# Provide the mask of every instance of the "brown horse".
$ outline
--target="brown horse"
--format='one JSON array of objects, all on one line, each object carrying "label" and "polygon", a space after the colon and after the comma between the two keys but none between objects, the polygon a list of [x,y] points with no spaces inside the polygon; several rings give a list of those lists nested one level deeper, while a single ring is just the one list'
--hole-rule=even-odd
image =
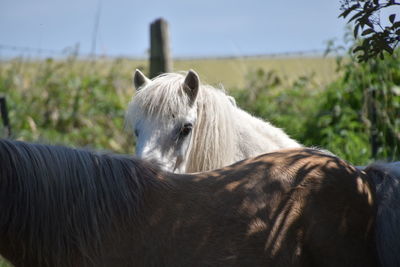
[{"label": "brown horse", "polygon": [[128,156],[104,154],[61,147],[0,140],[0,253],[15,266],[72,266],[244,266],[378,266],[382,264],[398,267],[399,216],[393,212],[390,218],[395,227],[389,227],[384,218],[389,213],[385,205],[391,206],[393,190],[383,197],[382,188],[397,188],[385,185],[387,180],[399,182],[379,167],[372,167],[362,172],[336,157],[311,149],[297,149],[275,152],[240,162],[220,170],[190,175],[180,175],[163,172],[153,165]]}]

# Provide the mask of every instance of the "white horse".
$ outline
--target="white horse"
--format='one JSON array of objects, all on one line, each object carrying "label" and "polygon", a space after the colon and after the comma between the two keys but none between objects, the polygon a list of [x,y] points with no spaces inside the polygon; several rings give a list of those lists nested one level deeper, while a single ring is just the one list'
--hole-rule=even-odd
[{"label": "white horse", "polygon": [[133,130],[137,138],[136,155],[142,158],[158,161],[167,170],[179,173],[206,171],[224,166],[246,158],[284,148],[302,147],[299,143],[292,139],[283,131],[267,122],[253,116],[237,107],[233,97],[226,95],[224,91],[200,83],[199,77],[192,69],[185,75],[178,73],[171,73],[163,74],[151,80],[137,69],[134,75],[134,82],[137,92],[128,106],[126,117],[127,126]]}]

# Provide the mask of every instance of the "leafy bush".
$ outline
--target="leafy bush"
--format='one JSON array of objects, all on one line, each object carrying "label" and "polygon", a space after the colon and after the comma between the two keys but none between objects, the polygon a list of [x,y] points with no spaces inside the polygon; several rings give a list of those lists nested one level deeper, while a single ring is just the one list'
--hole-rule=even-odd
[{"label": "leafy bush", "polygon": [[366,63],[359,63],[350,52],[344,57],[338,57],[337,62],[338,79],[324,88],[319,88],[315,82],[312,75],[300,77],[292,84],[288,86],[282,82],[283,78],[274,71],[257,70],[248,74],[248,84],[245,89],[239,89],[231,92],[236,98],[239,106],[259,117],[269,121],[275,125],[282,128],[293,137],[305,145],[322,147],[355,164],[366,164],[373,159],[392,160],[399,160],[400,152],[400,51],[395,51],[394,55],[383,60],[371,60]]},{"label": "leafy bush", "polygon": [[[39,62],[30,62],[19,59],[0,64],[0,93],[6,95],[13,132],[13,137],[21,140],[34,141],[41,140],[46,142],[59,143],[77,146],[88,146],[98,149],[108,149],[125,153],[133,153],[133,141],[129,134],[124,131],[124,112],[129,100],[132,95],[130,83],[131,77],[126,75],[121,71],[122,65],[122,60],[117,60],[110,62],[80,62],[73,56],[65,61],[58,61],[51,59]],[[135,68],[131,65],[130,70]]]},{"label": "leafy bush", "polygon": [[302,139],[304,130],[304,126],[308,117],[312,116],[315,104],[314,105],[315,98],[321,93],[315,89],[316,85],[313,75],[299,77],[291,84],[287,86],[283,76],[278,74],[275,70],[265,71],[262,68],[255,71],[248,73],[247,78],[248,83],[245,89],[236,89],[231,92],[240,107],[256,116],[264,119],[279,127],[283,128],[290,136],[298,140]]},{"label": "leafy bush", "polygon": [[371,158],[387,160],[399,160],[400,152],[400,53],[398,49],[393,55],[382,60],[373,59],[366,63],[357,63],[354,57],[349,52],[350,58],[343,65],[339,59],[338,69],[344,73],[338,80],[329,85],[320,101],[316,118],[310,118],[305,126],[304,143],[309,144],[320,140],[319,144],[356,164],[366,164]]}]

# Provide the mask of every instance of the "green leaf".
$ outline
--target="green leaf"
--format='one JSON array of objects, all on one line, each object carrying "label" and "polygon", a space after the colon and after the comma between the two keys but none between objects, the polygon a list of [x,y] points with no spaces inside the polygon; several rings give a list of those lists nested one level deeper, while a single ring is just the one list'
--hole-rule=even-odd
[{"label": "green leaf", "polygon": [[370,37],[365,39],[364,39],[362,43],[362,46],[367,47],[369,46],[372,40],[372,38]]},{"label": "green leaf", "polygon": [[396,21],[398,22],[393,23],[392,27],[395,28],[399,28],[400,26],[400,21]]},{"label": "green leaf", "polygon": [[373,25],[373,24],[369,19],[368,17],[365,21],[365,24],[369,26],[371,28],[375,27]]},{"label": "green leaf", "polygon": [[383,45],[383,49],[389,53],[389,54],[393,54],[393,50],[389,45],[385,44]]},{"label": "green leaf", "polygon": [[358,34],[358,33],[360,26],[361,25],[357,24],[356,25],[353,32],[354,36],[354,38],[357,38]]},{"label": "green leaf", "polygon": [[393,24],[395,20],[396,14],[391,14],[389,17],[389,21]]},{"label": "green leaf", "polygon": [[363,31],[361,35],[363,36],[376,32],[374,30],[370,28],[371,29],[367,29]]},{"label": "green leaf", "polygon": [[359,62],[363,62],[365,59],[364,55],[360,55],[358,56],[357,57],[357,61]]},{"label": "green leaf", "polygon": [[341,13],[338,17],[339,19],[341,17],[346,18],[346,16],[352,11],[350,9],[346,9],[345,11]]},{"label": "green leaf", "polygon": [[358,3],[350,7],[340,14],[339,17],[347,18],[345,17],[348,16],[350,12],[351,12],[360,7],[360,6]]},{"label": "green leaf", "polygon": [[363,15],[363,13],[365,12],[361,11],[357,13],[352,17],[350,19],[348,22],[348,23],[359,17]]},{"label": "green leaf", "polygon": [[363,51],[364,49],[364,47],[362,46],[357,46],[357,47],[353,49],[353,53],[355,53],[359,51]]}]

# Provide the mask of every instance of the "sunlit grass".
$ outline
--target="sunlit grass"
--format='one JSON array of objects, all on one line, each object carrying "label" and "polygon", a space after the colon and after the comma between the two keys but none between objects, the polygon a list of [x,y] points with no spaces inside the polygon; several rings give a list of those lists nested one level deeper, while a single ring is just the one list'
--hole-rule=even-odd
[{"label": "sunlit grass", "polygon": [[317,83],[321,85],[325,85],[334,80],[337,76],[335,70],[336,66],[335,59],[331,57],[306,57],[302,58],[243,58],[221,59],[180,60],[173,63],[176,70],[184,70],[193,69],[198,72],[202,80],[208,83],[215,85],[221,83],[226,89],[235,88],[242,88],[246,86],[246,76],[250,71],[254,71],[261,68],[266,71],[275,71],[285,78],[285,81],[289,84],[296,80],[300,77],[314,75]]}]

